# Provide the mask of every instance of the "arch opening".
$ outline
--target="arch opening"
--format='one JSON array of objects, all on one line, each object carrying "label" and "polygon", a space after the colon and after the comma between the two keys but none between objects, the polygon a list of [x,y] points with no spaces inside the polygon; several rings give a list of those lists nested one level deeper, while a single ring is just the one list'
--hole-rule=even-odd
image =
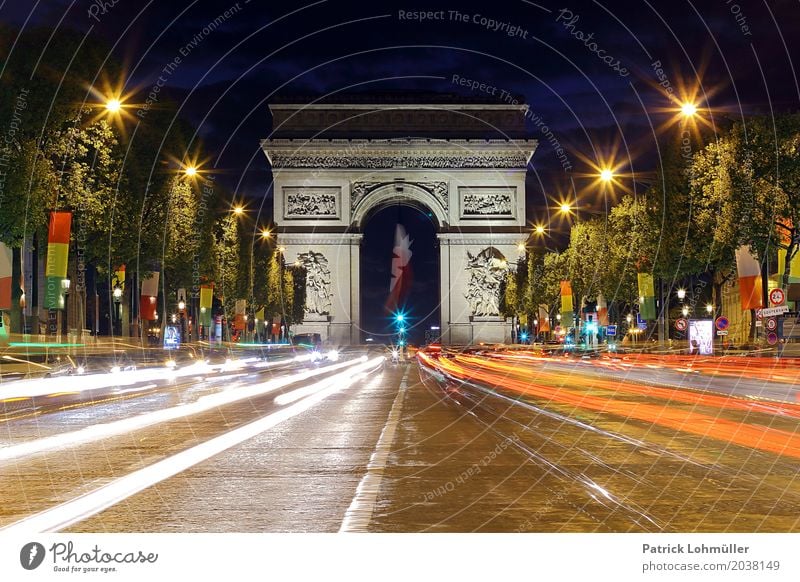
[{"label": "arch opening", "polygon": [[[398,327],[395,317],[397,311],[402,311],[406,338],[410,344],[421,345],[426,339],[426,330],[430,333],[431,327],[440,327],[440,263],[437,220],[432,211],[417,202],[406,200],[400,203],[374,205],[361,221],[363,236],[360,252],[360,279],[361,329],[362,341],[387,344],[396,343]],[[403,228],[410,241],[410,259],[402,274],[406,291],[401,293],[397,302],[391,301],[396,297],[390,293],[392,274],[392,262],[398,224]]]}]

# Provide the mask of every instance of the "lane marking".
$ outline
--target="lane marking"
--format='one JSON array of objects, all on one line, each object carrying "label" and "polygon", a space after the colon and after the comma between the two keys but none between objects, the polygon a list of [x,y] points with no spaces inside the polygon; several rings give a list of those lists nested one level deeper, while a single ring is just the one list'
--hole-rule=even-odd
[{"label": "lane marking", "polygon": [[358,486],[354,497],[344,516],[339,532],[366,532],[369,524],[372,519],[380,488],[399,421],[402,413],[403,403],[407,388],[407,382],[410,366],[408,366],[401,380],[398,393],[394,400],[386,422],[367,466],[367,472],[362,478]]},{"label": "lane marking", "polygon": [[340,373],[341,381],[287,407],[219,436],[115,480],[89,493],[1,528],[0,532],[17,535],[56,532],[88,518],[134,495],[266,431],[308,410],[330,396],[353,385],[366,373],[382,364],[385,359],[381,356],[362,363],[354,368]]}]

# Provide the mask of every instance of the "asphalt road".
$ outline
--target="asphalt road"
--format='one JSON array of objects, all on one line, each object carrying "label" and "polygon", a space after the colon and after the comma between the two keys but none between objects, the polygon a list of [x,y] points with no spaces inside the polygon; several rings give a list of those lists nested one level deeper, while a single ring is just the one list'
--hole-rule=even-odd
[{"label": "asphalt road", "polygon": [[[45,390],[31,399],[12,394],[12,383],[4,384],[4,413],[0,418],[0,528],[35,531],[147,532],[546,531],[797,531],[800,527],[800,412],[792,370],[692,366],[682,362],[579,361],[520,357],[516,354],[463,355],[394,365],[376,360],[377,353],[348,353],[339,361],[316,364],[288,359],[265,364],[256,361],[156,378],[146,375],[123,385]],[[771,399],[755,398],[755,391],[767,389]]]}]

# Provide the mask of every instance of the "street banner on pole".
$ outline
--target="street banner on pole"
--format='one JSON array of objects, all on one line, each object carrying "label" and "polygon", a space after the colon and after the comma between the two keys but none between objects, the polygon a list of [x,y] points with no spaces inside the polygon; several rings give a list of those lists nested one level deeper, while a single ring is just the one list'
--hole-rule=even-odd
[{"label": "street banner on pole", "polygon": [[637,277],[639,296],[640,307],[639,312],[643,320],[655,320],[656,316],[655,295],[653,277],[651,273],[638,273]]},{"label": "street banner on pole", "polygon": [[112,286],[124,290],[126,275],[126,267],[124,263],[115,269],[114,274],[114,278],[112,281]]},{"label": "street banner on pole", "polygon": [[72,212],[57,212],[50,213],[50,220],[48,232],[48,247],[45,274],[46,278],[45,297],[45,309],[64,309],[64,300],[62,290],[62,281],[66,278],[67,272],[68,258]]},{"label": "street banner on pole", "polygon": [[597,304],[598,322],[600,326],[607,326],[609,325],[607,301],[606,300],[602,293],[599,293],[597,297]]},{"label": "street banner on pole", "polygon": [[562,325],[568,328],[572,326],[574,321],[573,304],[573,299],[571,285],[570,281],[566,280],[560,282],[561,290],[561,312],[562,320],[561,318]]},{"label": "street banner on pole", "polygon": [[763,307],[761,297],[761,274],[760,265],[748,246],[742,245],[735,252],[742,310],[748,310]]},{"label": "street banner on pole", "polygon": [[244,331],[246,327],[245,319],[246,305],[246,300],[240,299],[235,301],[235,306],[234,329]]},{"label": "street banner on pole", "polygon": [[550,323],[549,319],[548,306],[545,304],[540,304],[538,310],[538,322],[539,320],[538,328],[539,332],[547,332],[551,331]]},{"label": "street banner on pole", "polygon": [[10,310],[12,306],[12,269],[13,253],[11,248],[0,242],[0,310]]},{"label": "street banner on pole", "polygon": [[199,318],[200,324],[207,328],[210,327],[212,318],[213,292],[213,283],[209,284],[204,284],[200,286],[200,314]]},{"label": "street banner on pole", "polygon": [[158,290],[159,278],[160,274],[157,270],[147,277],[143,279],[141,287],[140,316],[142,319],[151,321],[156,319]]}]

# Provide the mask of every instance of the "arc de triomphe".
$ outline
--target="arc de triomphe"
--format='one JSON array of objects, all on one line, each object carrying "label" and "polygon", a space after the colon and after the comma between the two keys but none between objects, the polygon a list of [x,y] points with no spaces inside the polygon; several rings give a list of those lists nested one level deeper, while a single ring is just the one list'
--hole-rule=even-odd
[{"label": "arc de triomphe", "polygon": [[[261,144],[272,166],[274,182],[274,218],[287,263],[300,262],[307,268],[306,316],[302,324],[295,326],[295,333],[320,333],[323,339],[339,345],[362,343],[360,320],[360,248],[364,226],[374,212],[389,205],[406,204],[426,211],[435,223],[440,251],[440,309],[442,342],[452,344],[510,341],[511,324],[498,314],[499,284],[509,267],[513,269],[526,235],[525,190],[526,169],[537,143],[524,137],[525,105],[461,103],[457,104],[350,103],[306,104],[272,104],[274,134]],[[485,139],[486,135],[503,137]]]}]

